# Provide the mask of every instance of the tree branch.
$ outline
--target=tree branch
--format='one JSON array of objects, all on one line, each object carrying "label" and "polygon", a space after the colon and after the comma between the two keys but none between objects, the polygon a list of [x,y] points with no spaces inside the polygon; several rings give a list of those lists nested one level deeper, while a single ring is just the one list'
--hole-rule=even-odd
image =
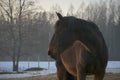
[{"label": "tree branch", "polygon": [[11,17],[8,11],[3,7],[2,3],[0,3],[0,7],[6,12],[8,17],[11,18]]}]

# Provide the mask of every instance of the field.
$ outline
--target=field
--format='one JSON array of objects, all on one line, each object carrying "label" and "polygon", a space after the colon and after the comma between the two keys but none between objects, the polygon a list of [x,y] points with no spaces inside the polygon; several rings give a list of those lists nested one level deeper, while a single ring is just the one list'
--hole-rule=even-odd
[{"label": "field", "polygon": [[[19,64],[19,71],[23,71],[29,68],[36,67],[38,67],[48,69],[48,68],[51,69],[56,69],[55,62],[56,61],[47,62],[49,61],[39,61],[41,62],[33,61],[20,61]],[[0,71],[12,71],[12,61],[0,61]],[[108,61],[107,69],[108,68],[120,68],[120,61]]]},{"label": "field", "polygon": [[[41,76],[37,76],[24,78],[15,78],[5,79],[1,79],[4,80],[56,80],[56,74],[50,74],[52,75]],[[111,73],[107,73],[105,76],[104,80],[120,80],[120,73],[113,74]],[[87,80],[93,80],[93,76],[87,76]]]},{"label": "field", "polygon": [[[42,73],[38,71],[37,71],[35,74],[33,70],[33,72],[23,73],[16,75],[18,74],[12,74],[14,75],[10,74],[4,74],[6,75],[2,74],[4,75],[1,74],[0,76],[0,80],[56,80],[56,76],[55,72],[56,72],[55,62],[50,62],[49,70],[45,71],[43,69]],[[120,61],[112,62],[114,61],[110,61],[108,62],[107,71],[106,69],[107,74],[105,76],[104,80],[120,80]],[[48,69],[48,62],[39,62],[39,65],[38,64],[38,62],[20,62],[19,69],[21,71],[25,70],[29,68],[37,67],[39,66],[40,68]],[[0,62],[0,71],[2,72],[7,71],[9,72],[10,71],[11,73],[12,69],[12,62]],[[89,76],[88,75],[87,80],[93,80],[93,76]],[[40,75],[41,73],[42,75],[42,76]],[[112,74],[113,73],[115,74]]]}]

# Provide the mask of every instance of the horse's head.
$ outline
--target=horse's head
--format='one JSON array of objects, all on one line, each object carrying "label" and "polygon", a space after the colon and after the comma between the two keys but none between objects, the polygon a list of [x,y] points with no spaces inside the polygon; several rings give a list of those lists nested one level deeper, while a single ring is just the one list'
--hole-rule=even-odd
[{"label": "horse's head", "polygon": [[58,54],[57,47],[58,46],[57,43],[57,39],[56,34],[54,34],[50,42],[48,50],[48,54],[51,58],[56,59],[57,56],[56,55]]},{"label": "horse's head", "polygon": [[62,52],[70,46],[71,46],[74,41],[75,41],[76,37],[73,31],[69,31],[72,30],[71,27],[72,26],[73,28],[74,22],[76,19],[77,18],[71,17],[64,17],[59,13],[57,13],[58,19],[55,25],[55,31],[53,36],[50,42],[48,52],[48,56],[49,54],[52,58],[56,59],[61,52]]}]

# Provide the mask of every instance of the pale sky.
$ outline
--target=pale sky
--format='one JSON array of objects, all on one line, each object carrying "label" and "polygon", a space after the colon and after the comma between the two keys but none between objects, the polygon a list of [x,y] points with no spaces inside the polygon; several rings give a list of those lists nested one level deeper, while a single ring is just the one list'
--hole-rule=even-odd
[{"label": "pale sky", "polygon": [[[33,1],[36,1],[36,6],[42,6],[43,7],[45,11],[50,11],[51,7],[56,6],[54,5],[59,5],[63,11],[63,13],[65,13],[69,10],[68,9],[72,3],[72,5],[73,5],[75,10],[73,11],[76,11],[79,7],[79,6],[83,4],[80,4],[84,2],[84,5],[87,5],[89,3],[94,3],[92,4],[96,3],[101,4],[102,1],[103,1],[107,2],[112,0],[35,0]],[[120,0],[113,0],[111,1],[115,2],[118,4],[118,3]],[[119,2],[119,4],[120,4],[120,3]]]},{"label": "pale sky", "polygon": [[80,7],[81,1],[85,1],[83,2],[88,3],[90,1],[94,2],[94,0],[36,0],[37,4],[35,5],[41,6],[47,11],[49,11],[51,7],[56,5],[56,4],[60,6],[64,12],[67,12],[69,7],[70,7],[71,3],[73,5],[75,10],[78,9],[79,5]]}]

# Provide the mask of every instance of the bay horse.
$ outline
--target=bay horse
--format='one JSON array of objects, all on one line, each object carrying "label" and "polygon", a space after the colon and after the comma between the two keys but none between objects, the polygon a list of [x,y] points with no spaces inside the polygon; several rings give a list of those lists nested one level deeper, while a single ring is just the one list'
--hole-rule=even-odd
[{"label": "bay horse", "polygon": [[49,45],[48,51],[48,55],[52,57],[56,61],[57,73],[57,79],[60,80],[85,80],[86,75],[95,75],[95,76],[94,80],[103,80],[105,74],[105,70],[107,65],[108,57],[108,52],[106,44],[102,34],[97,26],[97,25],[92,22],[81,19],[76,18],[72,16],[68,16],[64,17],[59,13],[57,13],[57,15],[59,19],[56,23],[55,26],[55,33],[54,33]]}]

